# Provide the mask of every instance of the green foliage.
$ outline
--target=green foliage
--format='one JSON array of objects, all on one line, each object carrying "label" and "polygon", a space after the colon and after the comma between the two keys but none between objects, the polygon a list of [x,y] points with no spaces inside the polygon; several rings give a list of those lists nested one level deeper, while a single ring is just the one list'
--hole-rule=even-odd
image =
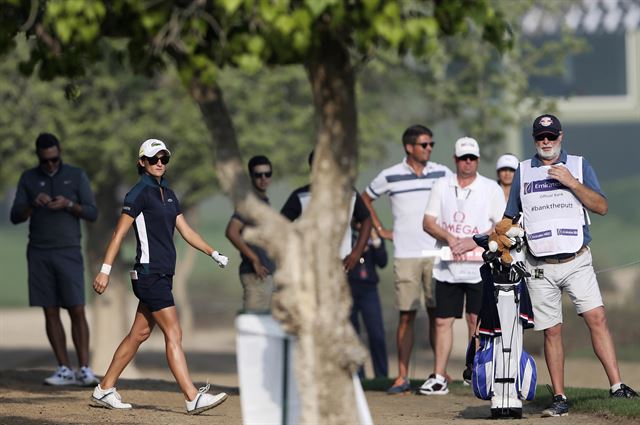
[{"label": "green foliage", "polygon": [[[50,1],[45,2],[37,24],[28,28],[30,34],[37,34],[38,43],[31,48],[31,56],[25,71],[33,71],[35,64],[41,62],[40,77],[50,79],[58,75],[80,76],[89,63],[100,60],[102,52],[97,41],[104,36],[129,39],[129,53],[134,71],[146,73],[156,71],[167,61],[167,54],[177,61],[181,68],[190,68],[183,74],[202,76],[207,81],[216,79],[216,69],[231,65],[254,73],[266,65],[305,63],[311,50],[325,33],[329,33],[360,54],[367,55],[380,48],[428,56],[438,49],[437,37],[448,34],[467,33],[472,22],[483,31],[483,38],[503,50],[510,45],[507,23],[488,1],[464,0],[441,2],[399,2],[392,0],[372,0],[360,2],[347,2],[336,0],[278,1],[222,0],[203,2],[161,0],[149,3],[132,0],[107,1],[94,0]],[[29,12],[13,2],[2,0],[4,13],[10,21]],[[10,48],[8,44],[20,30],[14,23],[0,29],[3,51]]]},{"label": "green foliage", "polygon": [[77,92],[72,101],[66,99],[64,94],[70,90],[66,80],[58,79],[45,83],[33,77],[25,78],[17,73],[17,63],[24,55],[27,46],[23,45],[15,54],[6,56],[0,65],[0,96],[5,100],[0,107],[0,153],[5,159],[0,174],[3,187],[15,185],[21,171],[35,165],[34,142],[38,133],[48,131],[57,135],[61,141],[65,160],[86,169],[96,192],[120,190],[121,185],[129,185],[137,179],[136,166],[137,151],[141,142],[150,137],[165,140],[175,154],[167,175],[182,195],[184,206],[188,207],[216,188],[216,177],[212,167],[213,155],[204,140],[207,134],[198,111],[173,72],[151,80],[133,74],[118,59],[117,51],[111,46],[103,44],[102,49],[109,53],[106,61],[88,69],[89,77],[79,78],[74,81]]},{"label": "green foliage", "polygon": [[[554,103],[531,91],[528,84],[529,76],[560,74],[564,55],[582,48],[581,42],[566,34],[560,39],[537,43],[522,36],[519,25],[520,16],[533,5],[531,1],[512,1],[488,0],[484,2],[468,2],[469,9],[467,18],[452,2],[439,2],[435,14],[445,35],[440,38],[439,49],[432,51],[432,55],[420,57],[411,55],[399,60],[392,58],[386,61],[386,67],[403,66],[422,80],[422,93],[428,101],[427,122],[439,122],[443,120],[452,120],[461,132],[478,139],[488,157],[495,156],[508,128],[518,126],[531,110],[554,110]],[[497,40],[489,31],[497,31],[503,38]],[[485,3],[493,7],[484,8]],[[480,23],[490,22],[489,26]]]}]

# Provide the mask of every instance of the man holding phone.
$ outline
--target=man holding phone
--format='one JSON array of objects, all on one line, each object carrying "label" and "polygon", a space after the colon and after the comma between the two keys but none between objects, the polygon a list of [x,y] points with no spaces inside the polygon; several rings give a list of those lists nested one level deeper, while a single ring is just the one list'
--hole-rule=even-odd
[{"label": "man holding phone", "polygon": [[[40,165],[24,172],[20,178],[10,215],[11,223],[16,224],[29,220],[29,239],[27,251],[28,271],[29,305],[43,307],[47,336],[59,366],[54,374],[43,381],[49,385],[79,385],[92,386],[98,382],[89,366],[89,329],[85,314],[84,274],[81,241],[80,219],[95,221],[98,213],[88,178],[84,170],[62,163],[59,140],[53,134],[43,133],[37,137],[35,151]],[[71,320],[71,332],[77,355],[79,368],[74,372],[71,367],[66,347],[66,334],[60,318],[60,307],[67,309]]]}]

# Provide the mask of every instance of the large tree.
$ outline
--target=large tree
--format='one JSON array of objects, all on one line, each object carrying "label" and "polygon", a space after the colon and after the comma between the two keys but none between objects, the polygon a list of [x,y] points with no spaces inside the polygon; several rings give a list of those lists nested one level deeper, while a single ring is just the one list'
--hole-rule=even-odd
[{"label": "large tree", "polygon": [[[220,183],[240,213],[255,220],[258,226],[245,236],[264,246],[277,262],[274,316],[299,339],[294,359],[302,397],[302,423],[352,423],[356,421],[351,376],[365,356],[348,321],[349,300],[337,248],[348,221],[348,204],[356,172],[358,132],[355,90],[356,64],[380,48],[424,58],[440,49],[440,38],[481,27],[481,37],[501,49],[509,45],[508,25],[486,0],[456,0],[407,3],[387,0],[350,1],[330,0],[273,1],[229,0],[212,1],[196,0],[142,2],[135,0],[91,1],[34,1],[4,0],[0,20],[0,52],[12,47],[16,34],[25,33],[34,39],[30,59],[23,64],[25,72],[36,70],[42,79],[60,75],[76,78],[103,55],[104,38],[124,39],[133,69],[147,76],[173,62],[184,84],[200,110],[210,136],[209,144],[216,150],[216,170]],[[235,128],[218,82],[220,68],[237,67],[250,70],[289,64],[303,64],[309,78],[313,100],[317,142],[312,177],[313,190],[311,203],[299,221],[289,223],[254,197],[244,174]]]}]

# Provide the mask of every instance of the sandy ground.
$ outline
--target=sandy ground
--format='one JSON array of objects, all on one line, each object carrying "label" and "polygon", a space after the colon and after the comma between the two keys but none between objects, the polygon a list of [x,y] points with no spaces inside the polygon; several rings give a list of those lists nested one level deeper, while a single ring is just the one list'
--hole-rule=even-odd
[{"label": "sandy ground", "polygon": [[[139,353],[136,359],[137,372],[133,379],[123,379],[117,384],[124,400],[135,405],[131,411],[113,411],[89,406],[90,389],[75,387],[49,387],[42,384],[42,380],[51,373],[55,364],[47,343],[40,312],[36,309],[18,309],[14,310],[0,310],[0,424],[75,424],[98,423],[139,424],[233,424],[242,423],[235,358],[235,333],[233,329],[197,330],[185,348],[193,379],[200,385],[207,381],[211,382],[213,391],[225,391],[231,395],[223,405],[197,416],[186,416],[182,397],[166,366],[161,335],[157,331]],[[414,395],[388,396],[383,392],[367,392],[366,395],[375,424],[485,424],[489,413],[488,403],[477,399],[471,394],[428,397]],[[567,361],[567,382],[569,386],[606,387],[606,379],[601,367],[594,359]],[[582,423],[589,424],[636,423],[618,418],[572,414],[566,418],[542,419],[538,410],[525,406],[525,417],[519,424],[536,424],[540,423],[569,424]],[[412,378],[426,377],[432,364],[429,350],[417,350],[412,363]],[[640,383],[640,369],[637,365],[622,363],[621,367],[625,380],[631,384]],[[456,379],[462,372],[462,359],[454,358],[449,371]],[[538,359],[539,383],[549,383],[543,360]],[[396,369],[396,359],[392,356],[390,360],[390,372]]]}]

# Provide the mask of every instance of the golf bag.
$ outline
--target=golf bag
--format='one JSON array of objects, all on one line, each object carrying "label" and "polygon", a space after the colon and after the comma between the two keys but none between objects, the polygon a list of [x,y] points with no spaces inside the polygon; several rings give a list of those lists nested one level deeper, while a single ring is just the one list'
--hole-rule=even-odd
[{"label": "golf bag", "polygon": [[[533,314],[530,300],[524,277],[529,275],[524,266],[521,240],[511,252],[514,259],[512,265],[503,265],[495,254],[487,250],[484,255],[485,263],[480,269],[483,287],[483,302],[478,318],[478,329],[476,337],[471,340],[467,353],[467,367],[471,369],[471,382],[474,393],[478,398],[491,401],[492,418],[522,418],[522,400],[532,400],[535,394],[537,376],[535,361],[523,348],[523,330],[533,327]],[[486,246],[487,236],[474,238],[479,246]],[[476,351],[476,339],[479,339],[479,346]]]}]

